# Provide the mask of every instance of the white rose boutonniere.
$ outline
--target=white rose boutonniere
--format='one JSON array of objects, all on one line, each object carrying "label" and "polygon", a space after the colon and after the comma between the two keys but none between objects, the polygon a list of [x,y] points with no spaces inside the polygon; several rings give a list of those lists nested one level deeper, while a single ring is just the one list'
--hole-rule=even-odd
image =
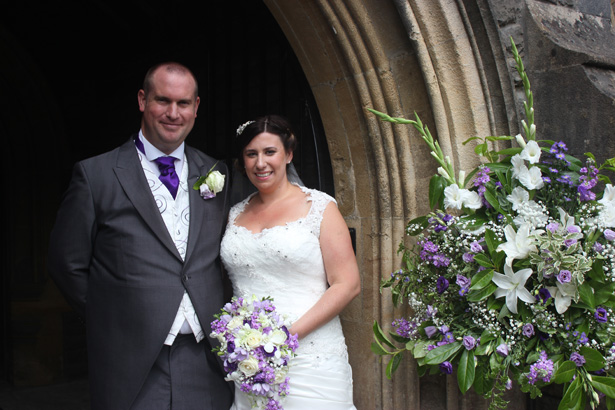
[{"label": "white rose boutonniere", "polygon": [[201,196],[205,199],[209,199],[215,197],[217,193],[221,192],[223,190],[225,181],[225,176],[218,171],[213,169],[217,166],[217,162],[208,172],[205,176],[200,176],[193,186],[193,190],[199,190]]}]

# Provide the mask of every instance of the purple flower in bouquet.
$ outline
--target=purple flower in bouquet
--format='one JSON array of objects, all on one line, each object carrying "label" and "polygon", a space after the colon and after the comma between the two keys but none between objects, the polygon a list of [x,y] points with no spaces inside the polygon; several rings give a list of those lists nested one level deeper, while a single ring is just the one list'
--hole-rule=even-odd
[{"label": "purple flower in bouquet", "polygon": [[424,330],[428,338],[430,338],[434,336],[437,332],[438,331],[436,327],[434,326],[428,326],[424,328]]},{"label": "purple flower in bouquet", "polygon": [[557,276],[557,280],[562,284],[571,282],[572,277],[571,272],[568,270],[561,270]]},{"label": "purple flower in bouquet", "polygon": [[483,251],[483,248],[479,241],[473,241],[470,245],[470,250],[475,253],[478,253]]},{"label": "purple flower in bouquet", "polygon": [[504,342],[496,347],[496,353],[503,357],[504,357],[508,356],[509,352],[509,347]]},{"label": "purple flower in bouquet", "polygon": [[522,332],[524,336],[529,338],[533,336],[535,333],[533,325],[530,323],[526,323],[522,328]]},{"label": "purple flower in bouquet", "polygon": [[586,360],[584,357],[584,356],[577,352],[573,352],[570,356],[570,360],[575,363],[576,366],[579,367],[583,366],[586,362]]},{"label": "purple flower in bouquet", "polygon": [[528,379],[529,384],[534,385],[539,379],[546,383],[550,382],[550,380],[553,374],[553,362],[549,360],[547,355],[545,351],[542,351],[539,360],[530,366],[530,372],[526,376]]},{"label": "purple flower in bouquet", "polygon": [[595,311],[594,316],[595,318],[598,323],[606,323],[608,319],[608,315],[607,310],[601,307],[597,307]]},{"label": "purple flower in bouquet", "polygon": [[607,240],[611,241],[615,240],[615,232],[610,229],[605,229],[604,231],[604,235]]},{"label": "purple flower in bouquet", "polygon": [[442,372],[446,374],[452,374],[453,370],[453,368],[452,364],[448,361],[443,361],[445,362],[440,363],[439,367]]},{"label": "purple flower in bouquet", "polygon": [[463,344],[466,349],[467,350],[471,350],[475,348],[477,343],[475,338],[470,335],[466,335],[468,336],[464,336],[463,340]]},{"label": "purple flower in bouquet", "polygon": [[437,289],[438,294],[441,294],[448,289],[449,286],[449,282],[444,276],[440,276],[437,280],[436,291]]},{"label": "purple flower in bouquet", "polygon": [[541,288],[538,293],[537,300],[539,300],[543,302],[544,304],[549,298],[553,297],[547,288]]}]

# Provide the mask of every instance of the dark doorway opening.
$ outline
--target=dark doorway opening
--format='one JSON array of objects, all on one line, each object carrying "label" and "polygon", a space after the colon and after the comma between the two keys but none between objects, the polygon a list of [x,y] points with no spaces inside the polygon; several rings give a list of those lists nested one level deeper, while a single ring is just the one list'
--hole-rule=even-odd
[{"label": "dark doorway opening", "polygon": [[[325,135],[311,90],[293,51],[266,6],[261,1],[245,0],[208,2],[188,0],[174,1],[81,1],[49,2],[41,0],[25,0],[4,5],[0,18],[0,105],[0,128],[5,144],[2,183],[10,201],[3,201],[2,209],[5,244],[0,292],[0,408],[11,409],[11,400],[35,399],[31,386],[49,386],[84,379],[87,375],[85,327],[68,306],[46,274],[45,265],[48,238],[62,194],[67,187],[72,166],[76,161],[113,149],[138,130],[140,119],[136,97],[146,69],[157,62],[172,60],[182,62],[192,69],[199,80],[201,100],[197,121],[187,143],[231,164],[233,140],[237,126],[257,116],[273,112],[286,116],[294,126],[300,142],[294,161],[300,176],[306,185],[333,194],[333,179]],[[69,396],[57,408],[78,409]],[[42,403],[50,409],[48,390]]]}]

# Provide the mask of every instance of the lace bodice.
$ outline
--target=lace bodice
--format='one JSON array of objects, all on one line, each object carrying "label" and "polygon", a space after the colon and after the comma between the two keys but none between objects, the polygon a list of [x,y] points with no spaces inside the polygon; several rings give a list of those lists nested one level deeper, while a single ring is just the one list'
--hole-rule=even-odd
[{"label": "lace bodice", "polygon": [[[231,279],[235,296],[247,297],[253,294],[259,297],[271,296],[278,311],[289,316],[292,323],[313,306],[328,288],[319,240],[321,223],[326,206],[335,199],[319,191],[301,187],[311,205],[308,214],[304,217],[286,224],[265,229],[259,233],[253,233],[244,227],[235,225],[236,219],[244,210],[252,195],[236,205],[231,209],[227,228],[221,244],[221,257]],[[331,354],[347,356],[345,343],[339,318],[335,319],[300,340],[299,354]]]}]

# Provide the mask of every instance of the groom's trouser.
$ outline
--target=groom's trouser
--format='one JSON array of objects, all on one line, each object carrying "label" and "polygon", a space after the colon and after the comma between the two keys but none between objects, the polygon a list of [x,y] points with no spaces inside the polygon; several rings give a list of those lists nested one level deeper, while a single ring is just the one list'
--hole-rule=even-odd
[{"label": "groom's trouser", "polygon": [[229,409],[232,403],[232,392],[222,373],[220,368],[213,355],[205,352],[209,345],[203,341],[197,344],[193,334],[179,334],[175,340],[172,346],[164,346],[149,374],[140,392],[130,410],[212,410]]}]

